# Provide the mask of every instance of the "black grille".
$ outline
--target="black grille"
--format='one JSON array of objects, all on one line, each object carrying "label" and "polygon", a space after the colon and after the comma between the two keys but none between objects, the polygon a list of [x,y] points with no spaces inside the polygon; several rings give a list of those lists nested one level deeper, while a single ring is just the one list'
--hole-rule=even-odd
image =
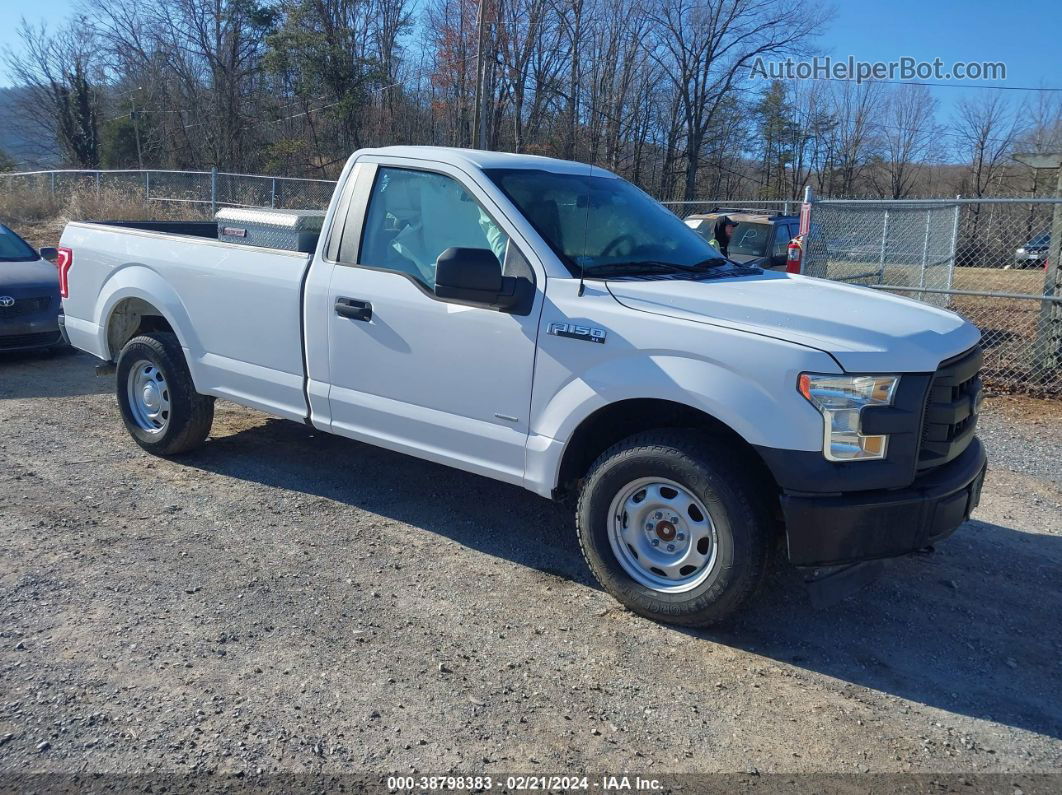
[{"label": "black grille", "polygon": [[0,306],[0,319],[6,319],[24,316],[37,313],[46,310],[51,302],[51,298],[47,297],[36,297],[32,298],[17,298],[11,306]]},{"label": "black grille", "polygon": [[16,335],[0,335],[0,350],[9,349],[26,348],[51,345],[56,344],[61,340],[61,334],[57,331],[52,332]]},{"label": "black grille", "polygon": [[927,399],[917,467],[922,470],[948,463],[957,457],[967,448],[974,436],[982,387],[980,377],[982,354],[979,346],[941,364],[932,379]]}]

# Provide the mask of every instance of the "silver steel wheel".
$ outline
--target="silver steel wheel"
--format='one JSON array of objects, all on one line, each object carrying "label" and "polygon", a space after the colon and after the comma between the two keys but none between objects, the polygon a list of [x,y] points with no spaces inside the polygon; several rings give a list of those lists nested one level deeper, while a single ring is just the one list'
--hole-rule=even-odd
[{"label": "silver steel wheel", "polygon": [[667,479],[647,477],[633,481],[619,490],[611,503],[609,513],[609,539],[614,554],[626,573],[640,584],[662,593],[679,593],[691,590],[704,582],[714,568],[717,560],[717,531],[709,513],[702,502],[679,484]]},{"label": "silver steel wheel", "polygon": [[128,374],[127,387],[129,407],[133,420],[138,427],[150,433],[162,433],[168,426],[171,410],[169,385],[163,372],[153,363],[147,360],[139,360],[133,365]]}]

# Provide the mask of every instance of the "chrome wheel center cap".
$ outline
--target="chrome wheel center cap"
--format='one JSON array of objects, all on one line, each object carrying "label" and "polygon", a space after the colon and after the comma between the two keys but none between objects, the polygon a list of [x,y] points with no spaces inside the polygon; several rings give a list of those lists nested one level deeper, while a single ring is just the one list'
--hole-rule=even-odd
[{"label": "chrome wheel center cap", "polygon": [[145,406],[149,409],[154,411],[159,409],[161,402],[160,395],[157,387],[154,383],[150,382],[143,386],[143,401]]}]

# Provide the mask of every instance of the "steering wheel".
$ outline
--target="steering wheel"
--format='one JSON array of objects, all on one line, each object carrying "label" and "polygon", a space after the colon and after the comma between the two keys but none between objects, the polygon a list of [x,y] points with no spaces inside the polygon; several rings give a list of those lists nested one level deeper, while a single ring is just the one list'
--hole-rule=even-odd
[{"label": "steering wheel", "polygon": [[628,243],[632,251],[635,247],[636,241],[634,237],[630,234],[625,233],[618,236],[613,239],[603,247],[600,256],[604,257],[612,254],[614,249],[619,247],[624,242]]}]

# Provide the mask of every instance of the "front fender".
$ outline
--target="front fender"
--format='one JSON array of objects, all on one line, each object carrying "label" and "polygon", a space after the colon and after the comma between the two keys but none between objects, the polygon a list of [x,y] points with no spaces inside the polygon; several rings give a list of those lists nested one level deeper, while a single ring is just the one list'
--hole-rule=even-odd
[{"label": "front fender", "polygon": [[751,444],[798,450],[818,450],[822,442],[821,416],[810,404],[800,399],[795,390],[796,374],[790,379],[792,393],[778,394],[744,375],[719,363],[677,354],[660,354],[619,359],[603,363],[566,383],[540,413],[533,432],[566,441],[582,421],[600,408],[623,400],[644,398],[668,400],[701,410],[728,426]]},{"label": "front fender", "polygon": [[566,382],[536,415],[528,445],[527,478],[529,487],[541,494],[549,494],[557,484],[566,447],[580,424],[601,408],[624,400],[639,399],[667,400],[703,411],[734,431],[750,444],[796,450],[820,450],[822,443],[822,419],[820,414],[796,393],[797,374],[803,362],[798,362],[792,372],[778,373],[777,384],[788,384],[788,389],[772,388],[720,362],[674,353],[654,353],[645,351],[603,362]]}]

